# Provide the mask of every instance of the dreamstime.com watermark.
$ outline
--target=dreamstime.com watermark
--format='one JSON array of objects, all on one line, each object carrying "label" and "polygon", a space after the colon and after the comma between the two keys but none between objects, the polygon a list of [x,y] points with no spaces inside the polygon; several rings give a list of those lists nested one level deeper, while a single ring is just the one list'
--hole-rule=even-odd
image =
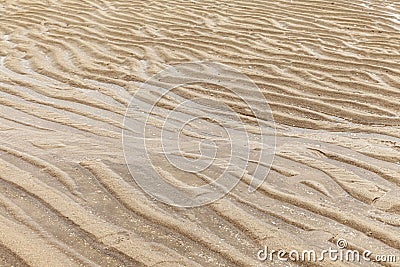
[{"label": "dreamstime.com watermark", "polygon": [[311,250],[292,250],[288,251],[282,250],[271,250],[266,246],[257,252],[257,260],[265,262],[273,262],[278,261],[285,262],[289,261],[296,262],[318,262],[327,261],[338,262],[336,261],[345,262],[378,262],[393,263],[398,261],[397,255],[375,255],[372,251],[366,250],[362,251],[347,249],[348,245],[347,241],[343,239],[338,239],[335,248],[330,247],[321,251]]},{"label": "dreamstime.com watermark", "polygon": [[196,207],[208,204],[223,197],[235,187],[244,175],[251,178],[246,180],[249,192],[255,191],[263,182],[268,174],[274,157],[275,145],[275,126],[271,110],[263,93],[249,77],[233,68],[219,63],[207,62],[195,62],[170,66],[143,83],[134,95],[128,107],[124,118],[123,139],[123,146],[126,163],[133,178],[144,191],[154,198],[167,204],[179,207]]}]

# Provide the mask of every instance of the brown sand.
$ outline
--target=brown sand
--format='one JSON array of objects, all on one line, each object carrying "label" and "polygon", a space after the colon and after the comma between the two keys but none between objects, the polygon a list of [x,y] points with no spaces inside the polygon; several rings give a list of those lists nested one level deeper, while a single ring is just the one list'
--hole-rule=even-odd
[{"label": "brown sand", "polygon": [[[370,250],[375,254],[394,254],[400,257],[400,138],[400,4],[394,0],[325,1],[321,0],[236,1],[187,0],[183,1],[29,0],[0,0],[0,266],[239,266],[274,265],[257,261],[256,252],[266,244],[273,249],[326,249],[334,246],[338,238],[345,238],[353,250]],[[174,208],[152,200],[135,184],[126,167],[121,146],[122,121],[129,101],[139,84],[170,64],[206,60],[227,64],[250,76],[262,90],[271,105],[278,130],[277,153],[269,178],[255,194],[248,194],[246,176],[228,196],[208,206],[192,209]],[[318,266],[349,266],[351,263],[312,263]],[[185,94],[208,94],[203,89],[194,87]],[[231,96],[221,94],[219,100],[231,101]],[[291,264],[311,267],[311,262]],[[379,263],[363,263],[374,267]],[[381,265],[395,266],[394,262]]]}]

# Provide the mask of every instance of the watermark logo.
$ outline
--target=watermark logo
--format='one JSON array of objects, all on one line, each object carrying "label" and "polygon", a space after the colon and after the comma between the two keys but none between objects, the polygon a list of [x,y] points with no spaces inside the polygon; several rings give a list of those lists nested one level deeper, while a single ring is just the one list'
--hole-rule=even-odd
[{"label": "watermark logo", "polygon": [[340,249],[344,249],[348,247],[348,244],[346,240],[344,239],[338,239],[337,242],[337,247]]},{"label": "watermark logo", "polygon": [[268,174],[273,160],[275,148],[275,126],[271,110],[263,93],[249,77],[230,67],[222,64],[209,62],[197,62],[170,66],[154,76],[140,87],[130,102],[124,119],[123,140],[124,155],[130,172],[137,184],[147,193],[158,200],[171,205],[181,207],[195,207],[208,204],[224,196],[234,188],[243,176],[250,177],[247,181],[249,193],[255,191],[264,181]]},{"label": "watermark logo", "polygon": [[321,262],[325,261],[338,262],[336,261],[345,262],[387,262],[397,262],[397,255],[374,255],[371,251],[367,250],[361,251],[348,248],[348,242],[344,239],[338,239],[336,243],[336,248],[328,247],[330,248],[319,251],[313,250],[293,250],[289,251],[283,250],[271,250],[266,246],[257,252],[257,259],[260,261],[264,261],[273,262],[278,261],[285,262],[289,261],[296,262]]}]

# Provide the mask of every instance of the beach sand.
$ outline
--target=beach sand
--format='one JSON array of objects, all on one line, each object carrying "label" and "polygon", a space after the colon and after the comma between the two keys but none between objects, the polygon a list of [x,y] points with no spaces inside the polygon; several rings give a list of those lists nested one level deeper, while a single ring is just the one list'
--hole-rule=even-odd
[{"label": "beach sand", "polygon": [[[87,0],[0,0],[0,266],[379,266],[396,266],[396,263],[323,261],[319,262],[299,262],[259,261],[257,253],[266,246],[271,250],[320,250],[337,247],[337,240],[346,239],[348,249],[360,251],[369,250],[375,255],[396,255],[400,262],[400,23],[400,4],[396,1],[361,0],[349,1],[298,0],[256,1],[167,0],[163,1]],[[178,208],[154,200],[136,184],[126,165],[122,142],[124,116],[132,96],[147,79],[171,65],[198,61],[218,62],[231,67],[251,78],[263,93],[272,111],[276,126],[276,144],[275,157],[268,177],[256,192],[248,193],[248,182],[245,178],[226,196],[208,205],[195,208]],[[201,96],[229,104],[246,119],[246,114],[231,93],[198,85],[176,91],[186,98]],[[155,166],[183,182],[179,173],[172,172],[166,161],[159,161]],[[167,99],[165,105],[175,106],[176,102]],[[250,116],[247,127],[253,124]]]}]

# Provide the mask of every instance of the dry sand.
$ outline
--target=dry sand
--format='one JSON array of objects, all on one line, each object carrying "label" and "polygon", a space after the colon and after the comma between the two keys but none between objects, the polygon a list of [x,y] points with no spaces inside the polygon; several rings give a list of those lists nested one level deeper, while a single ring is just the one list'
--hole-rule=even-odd
[{"label": "dry sand", "polygon": [[[345,238],[353,250],[370,250],[375,254],[395,254],[400,259],[400,167],[400,5],[397,1],[359,0],[352,1],[294,0],[175,1],[81,0],[0,0],[0,265],[7,266],[267,266],[288,264],[259,262],[255,253],[266,245],[272,249],[326,249],[335,245],[337,239]],[[208,206],[191,209],[175,208],[152,200],[135,184],[126,167],[121,142],[122,124],[127,105],[139,84],[169,65],[200,60],[219,62],[237,69],[255,81],[269,102],[277,125],[277,151],[270,176],[256,193],[248,194],[245,179],[228,196]],[[228,94],[211,93],[200,86],[185,90],[185,96],[208,95],[228,103],[233,97]],[[349,266],[353,263],[334,262],[291,263],[291,266]],[[379,263],[364,263],[359,266],[379,266]],[[381,264],[395,267],[394,263]]]}]

